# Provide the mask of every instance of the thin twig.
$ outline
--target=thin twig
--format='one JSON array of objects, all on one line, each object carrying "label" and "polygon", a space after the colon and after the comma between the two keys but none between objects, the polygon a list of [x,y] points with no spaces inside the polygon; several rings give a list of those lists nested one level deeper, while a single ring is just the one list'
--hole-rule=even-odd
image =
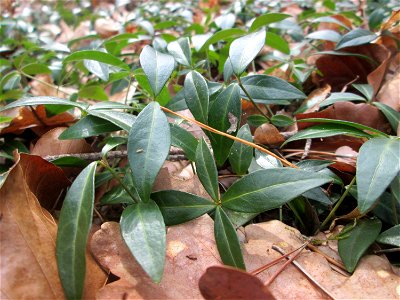
[{"label": "thin twig", "polygon": [[[342,275],[349,276],[349,274],[346,270],[345,266],[340,262],[334,259],[323,252],[317,247],[310,243],[310,244],[307,245],[307,248],[321,255],[331,264],[337,267],[342,271],[344,271],[345,272],[340,272]],[[335,270],[337,271],[336,268]]]}]

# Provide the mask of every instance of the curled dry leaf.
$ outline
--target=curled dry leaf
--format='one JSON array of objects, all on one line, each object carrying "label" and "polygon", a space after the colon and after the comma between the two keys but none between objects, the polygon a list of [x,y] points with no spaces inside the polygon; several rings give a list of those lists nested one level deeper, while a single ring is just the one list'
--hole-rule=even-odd
[{"label": "curled dry leaf", "polygon": [[303,103],[307,108],[308,109],[304,112],[307,113],[314,112],[319,110],[319,106],[321,102],[322,102],[329,96],[331,92],[331,87],[328,85],[326,85],[313,91],[309,94],[307,98]]},{"label": "curled dry leaf", "polygon": [[396,111],[400,111],[400,57],[400,53],[397,53],[392,59],[389,66],[389,70],[386,75],[385,82],[377,95],[376,99],[380,102],[387,105],[391,107]]},{"label": "curled dry leaf", "polygon": [[113,36],[117,34],[118,34],[121,29],[121,25],[117,22],[111,19],[107,19],[102,18],[95,20],[95,24],[94,26],[95,30],[101,37],[105,39]]},{"label": "curled dry leaf", "polygon": [[160,284],[154,284],[137,263],[129,251],[121,236],[119,224],[114,222],[108,222],[103,224],[100,230],[95,233],[92,239],[91,246],[92,252],[96,259],[108,270],[121,279],[107,285],[98,292],[97,299],[202,299],[197,286],[199,278],[209,266],[221,264],[213,235],[213,221],[207,214],[197,219],[187,223],[169,228],[167,234],[167,256],[163,278]]},{"label": "curled dry leaf", "polygon": [[[0,236],[0,245],[1,259],[0,263],[1,273],[1,295],[10,299],[63,299],[64,295],[58,275],[55,250],[55,243],[57,231],[57,224],[48,211],[41,207],[38,200],[33,191],[39,196],[43,195],[43,189],[50,185],[59,186],[60,175],[54,166],[40,158],[22,154],[21,158],[17,157],[16,161],[0,191],[0,213],[1,217]],[[84,298],[94,299],[95,291],[103,286],[106,276],[88,252],[87,257],[87,273],[85,281],[85,287]],[[57,198],[59,192],[51,190],[53,197]],[[45,173],[58,174],[53,177],[45,174]],[[46,180],[43,184],[43,175]]]},{"label": "curled dry leaf", "polygon": [[269,147],[280,146],[285,140],[278,130],[274,125],[266,123],[263,124],[257,128],[254,134],[254,142],[259,144],[263,144],[269,146]]},{"label": "curled dry leaf", "polygon": [[212,266],[201,276],[199,283],[199,288],[203,297],[208,300],[221,299],[256,299],[273,300],[275,298],[264,284],[256,277],[244,271],[226,266]]}]

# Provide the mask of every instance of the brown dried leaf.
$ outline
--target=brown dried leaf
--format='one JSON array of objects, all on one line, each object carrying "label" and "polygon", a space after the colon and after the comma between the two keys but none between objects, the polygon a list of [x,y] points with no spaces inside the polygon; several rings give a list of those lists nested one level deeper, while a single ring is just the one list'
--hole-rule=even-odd
[{"label": "brown dried leaf", "polygon": [[331,92],[331,87],[328,85],[326,85],[313,91],[309,94],[307,98],[304,102],[303,105],[308,105],[308,109],[303,113],[308,113],[318,111],[320,103],[324,101],[330,94]]},{"label": "brown dried leaf", "polygon": [[271,300],[275,299],[266,286],[256,277],[244,271],[225,266],[212,266],[201,276],[199,283],[199,288],[204,298],[208,300],[219,299],[260,299]]},{"label": "brown dried leaf", "polygon": [[285,140],[284,138],[280,133],[279,131],[274,125],[266,123],[257,128],[254,134],[254,142],[259,144],[263,144],[272,147],[281,145]]},{"label": "brown dried leaf", "polygon": [[95,21],[95,25],[94,26],[95,30],[101,37],[105,39],[113,36],[119,33],[121,29],[121,24],[111,19],[108,19],[100,18]]},{"label": "brown dried leaf", "polygon": [[213,235],[213,221],[207,214],[197,219],[187,223],[169,228],[167,234],[167,256],[163,278],[160,284],[155,284],[144,272],[132,256],[121,236],[119,224],[114,222],[104,223],[99,231],[94,234],[91,244],[92,253],[105,269],[109,270],[120,279],[107,285],[98,292],[97,299],[202,299],[197,286],[199,278],[208,267],[220,263],[218,254]]},{"label": "brown dried leaf", "polygon": [[[26,178],[34,176],[41,179],[46,175],[47,185],[58,184],[59,177],[53,177],[43,174],[44,171],[59,172],[51,169],[56,167],[47,165],[47,161],[41,161],[48,168],[40,168],[33,174],[31,156],[25,155],[17,159],[4,184],[0,190],[0,206],[1,224],[0,228],[1,276],[1,294],[3,299],[63,299],[64,295],[58,275],[55,250],[57,228],[57,224],[48,211],[41,207],[33,191],[44,189],[41,180],[26,180]],[[84,298],[93,299],[95,291],[104,285],[105,275],[88,252],[87,257],[87,269],[84,292]],[[52,194],[57,198],[57,193]],[[33,164],[39,164],[36,160]]]}]

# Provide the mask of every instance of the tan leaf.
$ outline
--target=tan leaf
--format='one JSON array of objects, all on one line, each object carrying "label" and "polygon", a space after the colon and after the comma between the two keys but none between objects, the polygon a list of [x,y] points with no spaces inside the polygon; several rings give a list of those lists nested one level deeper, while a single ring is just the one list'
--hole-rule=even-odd
[{"label": "tan leaf", "polygon": [[271,124],[267,123],[263,124],[257,128],[254,134],[254,142],[256,143],[263,144],[269,146],[278,146],[282,144],[285,140],[278,130],[275,126]]},{"label": "tan leaf", "polygon": [[[41,207],[38,200],[32,190],[39,188],[42,183],[38,180],[35,187],[34,181],[29,185],[25,176],[36,176],[41,179],[44,174],[42,169],[33,174],[30,164],[30,156],[24,155],[17,159],[4,184],[0,190],[0,210],[1,220],[0,233],[1,271],[0,286],[2,298],[15,299],[63,299],[64,295],[58,275],[55,251],[55,245],[57,230],[57,224],[48,211]],[[87,271],[86,275],[84,297],[93,300],[95,291],[104,284],[105,275],[88,253],[87,258]],[[59,178],[46,177],[47,184],[57,183],[53,181]]]},{"label": "tan leaf", "polygon": [[119,23],[111,19],[108,19],[100,18],[95,21],[95,25],[94,26],[95,30],[101,37],[105,39],[113,36],[119,33],[121,26]]}]

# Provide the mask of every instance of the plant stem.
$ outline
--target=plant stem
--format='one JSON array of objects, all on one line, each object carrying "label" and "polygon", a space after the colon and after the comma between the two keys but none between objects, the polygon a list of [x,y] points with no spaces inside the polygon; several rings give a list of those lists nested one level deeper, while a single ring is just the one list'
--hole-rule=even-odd
[{"label": "plant stem", "polygon": [[240,77],[237,76],[238,83],[240,87],[246,95],[248,99],[252,102],[253,105],[260,113],[262,115],[270,121],[270,119],[267,114],[264,113],[261,109],[255,102],[249,94],[247,90],[244,87],[241,81]]},{"label": "plant stem", "polygon": [[112,175],[119,183],[132,199],[135,203],[137,203],[137,199],[134,196],[130,191],[129,189],[123,182],[119,176],[109,165],[107,161],[103,159],[103,160],[100,161],[100,164],[108,170]]},{"label": "plant stem", "polygon": [[356,180],[356,176],[353,177],[353,178],[342,195],[333,208],[329,214],[323,222],[320,227],[322,229],[324,228],[334,215],[336,211],[339,207],[345,198],[348,194],[351,188],[354,184]]}]

